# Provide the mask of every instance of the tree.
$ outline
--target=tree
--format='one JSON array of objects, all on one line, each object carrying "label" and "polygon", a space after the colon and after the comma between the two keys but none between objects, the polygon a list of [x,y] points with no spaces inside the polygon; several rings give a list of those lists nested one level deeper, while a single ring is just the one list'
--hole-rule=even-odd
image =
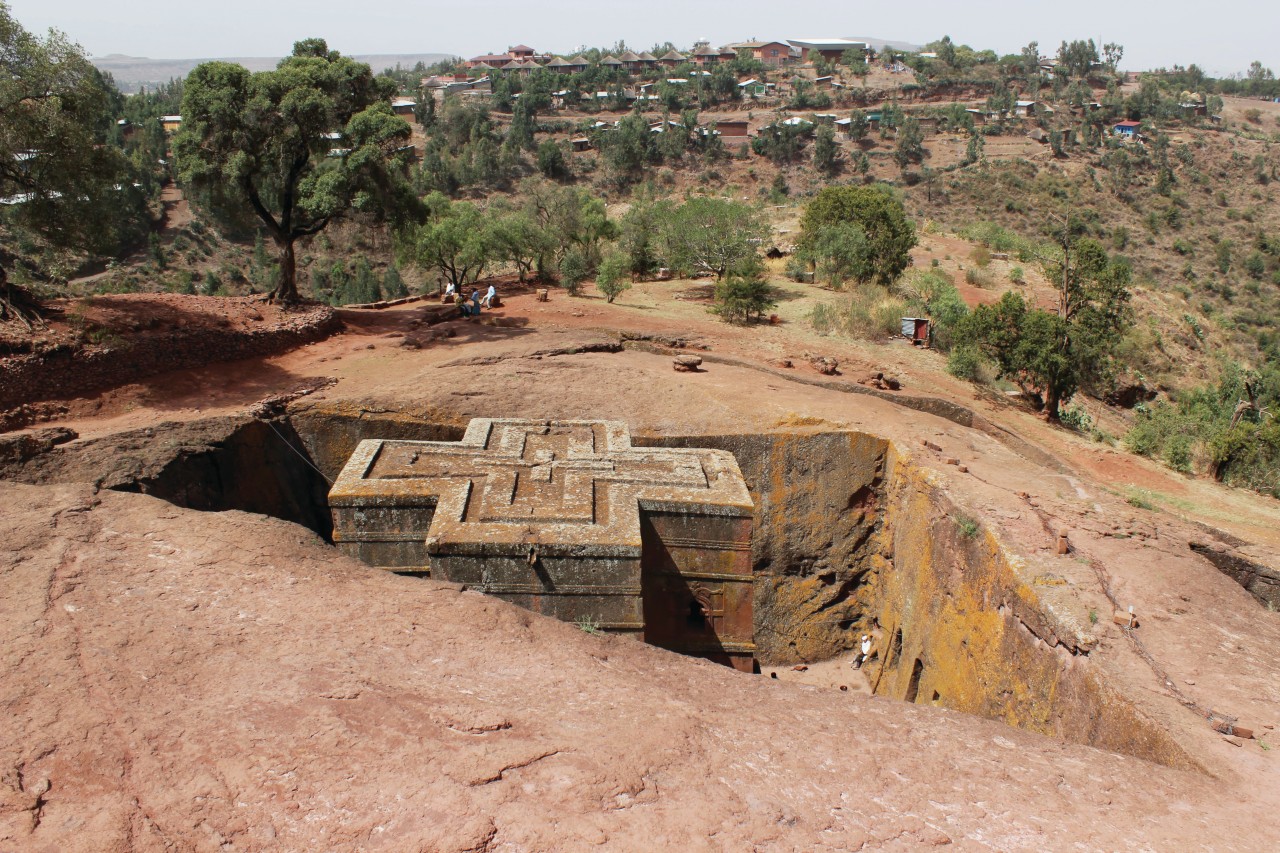
[{"label": "tree", "polygon": [[1020,52],[1019,57],[1022,72],[1029,77],[1033,77],[1038,81],[1040,74],[1040,55],[1038,42],[1032,41],[1025,46]]},{"label": "tree", "polygon": [[561,283],[571,296],[577,296],[580,285],[590,276],[590,266],[583,252],[575,247],[568,250],[560,261],[559,266],[559,274]]},{"label": "tree", "polygon": [[624,188],[642,177],[646,166],[653,162],[657,156],[655,144],[646,119],[642,115],[631,114],[621,119],[617,128],[600,137],[601,154],[609,171],[611,180]]},{"label": "tree", "polygon": [[975,346],[996,363],[1000,375],[1041,391],[1044,396],[1046,418],[1057,421],[1062,403],[1071,398],[1082,385],[1100,390],[1113,376],[1115,347],[1132,321],[1128,287],[1130,268],[1125,261],[1109,258],[1100,244],[1086,238],[1074,242],[1065,233],[1062,239],[1063,257],[1045,267],[1048,279],[1059,282],[1059,303],[1056,312],[1027,307],[1020,294],[1008,291],[995,306],[980,306],[961,323],[957,336],[961,344]]},{"label": "tree", "polygon": [[296,42],[292,55],[282,60],[274,71],[252,73],[241,66],[224,62],[203,63],[189,74],[183,97],[183,127],[173,142],[179,175],[192,188],[207,192],[213,207],[236,212],[250,211],[261,221],[279,252],[280,280],[270,297],[285,303],[297,301],[295,242],[319,233],[333,221],[354,214],[399,221],[416,203],[405,179],[406,161],[395,153],[410,141],[410,126],[392,113],[388,101],[395,88],[393,80],[374,76],[368,66],[329,50],[321,38]]},{"label": "tree", "polygon": [[981,134],[975,131],[971,134],[966,146],[966,150],[965,155],[962,161],[963,165],[971,165],[981,161],[984,157],[984,152],[985,142]]},{"label": "tree", "polygon": [[621,252],[612,252],[604,257],[599,266],[596,278],[596,288],[605,296],[608,303],[613,303],[618,295],[632,287],[629,278],[629,260],[626,255]]},{"label": "tree", "polygon": [[[16,230],[30,232],[56,248],[89,249],[104,244],[129,192],[117,186],[127,176],[128,163],[118,148],[104,144],[113,120],[108,110],[109,92],[103,79],[78,47],[54,30],[43,38],[30,34],[10,16],[8,7],[0,2],[0,129],[0,197],[15,202],[9,205],[8,223]],[[39,315],[39,303],[31,293],[10,281],[6,270],[16,255],[0,245],[0,319],[19,318],[29,326]]]},{"label": "tree", "polygon": [[499,200],[492,204],[489,211],[490,219],[488,235],[494,259],[509,262],[517,268],[520,281],[524,282],[541,257],[550,249],[550,237],[541,227],[533,214],[526,209],[514,209]]},{"label": "tree", "polygon": [[855,141],[859,141],[866,137],[869,129],[869,121],[866,112],[862,110],[853,110],[850,116],[849,136]]},{"label": "tree", "polygon": [[419,98],[415,105],[414,112],[416,122],[425,130],[429,129],[434,125],[436,118],[436,102],[434,96],[429,92],[425,92],[423,96]]},{"label": "tree", "polygon": [[1254,59],[1251,63],[1245,75],[1249,81],[1260,82],[1269,81],[1274,79],[1274,74],[1270,68],[1264,67],[1260,61]]},{"label": "tree", "polygon": [[923,144],[923,135],[918,121],[914,118],[906,118],[899,129],[893,158],[900,168],[905,170],[909,164],[923,162],[925,151]]},{"label": "tree", "polygon": [[824,227],[847,222],[857,224],[864,232],[869,243],[871,278],[887,285],[893,282],[911,263],[910,252],[917,242],[914,226],[907,217],[901,201],[887,185],[879,184],[871,186],[842,186],[826,187],[807,205],[801,220],[800,248],[808,249],[820,238]]},{"label": "tree", "polygon": [[546,177],[553,180],[560,180],[568,177],[569,172],[563,152],[560,147],[555,141],[548,139],[541,142],[537,149],[537,166],[540,172]]},{"label": "tree", "polygon": [[763,268],[758,258],[752,258],[733,270],[726,279],[716,284],[714,312],[730,323],[748,323],[761,318],[764,312],[776,304],[772,288],[763,278]]},{"label": "tree", "polygon": [[855,222],[843,221],[822,226],[814,238],[798,252],[800,259],[814,265],[815,277],[836,289],[840,289],[850,280],[866,281],[873,277],[874,271],[871,262],[870,244],[862,227]]},{"label": "tree", "polygon": [[938,42],[936,51],[938,59],[950,66],[955,66],[957,57],[956,49],[949,35],[946,35]]},{"label": "tree", "polygon": [[659,248],[659,224],[665,217],[666,202],[656,204],[640,202],[633,205],[621,219],[619,245],[627,260],[629,273],[634,277],[645,277],[653,274],[660,267]]},{"label": "tree", "polygon": [[820,172],[829,176],[835,173],[839,167],[839,149],[835,139],[834,128],[828,124],[823,124],[816,131],[813,156],[814,167]]},{"label": "tree", "polygon": [[397,267],[393,263],[386,268],[382,284],[382,290],[386,297],[390,299],[397,299],[407,297],[409,294]]},{"label": "tree", "polygon": [[850,49],[846,49],[841,56],[840,63],[848,68],[850,73],[855,76],[862,78],[864,87],[866,78],[870,71],[864,52],[860,50]]},{"label": "tree", "polygon": [[520,196],[525,199],[525,208],[536,221],[547,239],[543,244],[544,252],[536,264],[540,272],[553,273],[566,253],[573,248],[580,249],[590,269],[599,262],[602,243],[616,238],[618,233],[617,225],[609,219],[604,202],[580,188],[563,186],[541,179],[530,178],[520,184]]},{"label": "tree", "polygon": [[1076,77],[1087,77],[1092,68],[1099,62],[1098,50],[1094,42],[1091,38],[1087,41],[1077,40],[1070,42],[1063,41],[1058,51],[1058,60],[1060,67],[1064,68],[1069,75]]},{"label": "tree", "polygon": [[743,203],[721,198],[697,196],[678,206],[666,208],[664,220],[661,225],[665,254],[670,265],[687,273],[699,272],[712,273],[720,280],[732,268],[757,255],[757,247],[768,232],[768,227],[757,211]]},{"label": "tree", "polygon": [[423,267],[435,269],[459,290],[479,278],[492,256],[490,223],[484,212],[468,202],[452,202],[440,193],[433,193],[425,201],[428,212],[428,221],[418,227],[412,239],[412,252],[418,264]]},{"label": "tree", "polygon": [[1124,53],[1124,47],[1117,43],[1107,43],[1103,45],[1103,60],[1110,73],[1115,74]]}]

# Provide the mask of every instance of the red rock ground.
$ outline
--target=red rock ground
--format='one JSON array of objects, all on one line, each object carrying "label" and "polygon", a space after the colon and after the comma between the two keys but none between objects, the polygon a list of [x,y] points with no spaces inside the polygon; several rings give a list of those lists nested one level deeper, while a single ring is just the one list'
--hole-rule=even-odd
[{"label": "red rock ground", "polygon": [[[949,839],[964,849],[1277,849],[1280,805],[1275,753],[1262,747],[1280,716],[1280,619],[1186,548],[1209,525],[1272,552],[1280,537],[1276,502],[1183,476],[1059,429],[945,375],[938,355],[897,343],[876,346],[817,336],[801,321],[814,289],[797,286],[778,307],[779,325],[737,330],[718,322],[697,302],[670,297],[695,285],[639,285],[613,306],[595,298],[513,296],[482,323],[448,322],[456,336],[402,349],[423,307],[344,313],[349,332],[283,355],[169,374],[82,401],[67,423],[88,438],[155,423],[246,411],[256,400],[332,376],[338,384],[308,399],[408,410],[459,423],[474,415],[621,418],[638,434],[847,427],[887,436],[1033,568],[1064,578],[1078,620],[1091,607],[1110,613],[1101,580],[1144,617],[1139,636],[1150,659],[1104,617],[1090,661],[1206,769],[1195,775],[1057,742],[951,712],[745,675],[562,626],[487,599],[374,573],[307,542],[297,527],[240,514],[200,515],[136,496],[89,493],[66,487],[3,488],[3,684],[10,719],[0,727],[9,790],[0,809],[9,846],[88,849],[211,848],[229,840],[236,849],[667,849],[908,849]],[[970,406],[995,426],[984,432],[861,394],[814,386],[805,353],[838,357],[847,384],[871,368],[903,379],[903,394],[943,397]],[[620,330],[680,335],[709,345],[704,373],[674,374],[669,357],[642,351],[587,352]],[[1187,700],[1252,722],[1264,739],[1231,745],[1183,704]],[[1051,530],[1069,527],[1074,554],[1057,557]]]},{"label": "red rock ground", "polygon": [[148,497],[69,487],[0,486],[5,581],[0,599],[6,719],[0,731],[6,785],[0,786],[0,844],[11,850],[247,850],[908,849],[952,843],[959,849],[1185,849],[1188,840],[1222,849],[1263,849],[1280,841],[1275,824],[1250,818],[1256,804],[1228,795],[1194,775],[1038,737],[964,715],[749,676],[625,640],[595,636],[474,593],[377,572],[340,557],[286,523],[238,513],[205,514],[178,509]]}]

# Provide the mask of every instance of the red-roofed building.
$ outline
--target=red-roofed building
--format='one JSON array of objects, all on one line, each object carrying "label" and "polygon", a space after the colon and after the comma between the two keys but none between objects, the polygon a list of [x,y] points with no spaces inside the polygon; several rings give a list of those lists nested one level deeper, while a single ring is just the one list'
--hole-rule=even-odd
[{"label": "red-roofed building", "polygon": [[780,67],[791,60],[791,49],[788,44],[778,41],[749,41],[729,45],[728,47],[734,51],[747,50],[753,58],[761,62],[768,67]]}]

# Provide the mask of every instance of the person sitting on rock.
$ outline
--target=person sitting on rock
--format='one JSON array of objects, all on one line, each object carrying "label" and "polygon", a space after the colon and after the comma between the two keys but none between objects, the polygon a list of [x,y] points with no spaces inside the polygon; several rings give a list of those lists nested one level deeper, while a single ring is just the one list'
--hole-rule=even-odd
[{"label": "person sitting on rock", "polygon": [[456,292],[456,288],[453,282],[448,282],[443,292],[441,299],[442,303],[446,304],[452,301]]},{"label": "person sitting on rock", "polygon": [[481,305],[485,308],[492,308],[492,302],[497,296],[496,288],[494,284],[490,284],[485,295],[481,301]]},{"label": "person sitting on rock", "polygon": [[463,319],[469,318],[470,312],[469,306],[461,293],[455,291],[453,298],[453,304],[458,308],[460,315]]},{"label": "person sitting on rock", "polygon": [[853,666],[854,669],[860,669],[865,662],[869,659],[872,646],[872,642],[869,635],[862,635],[861,639],[860,652],[855,658]]}]

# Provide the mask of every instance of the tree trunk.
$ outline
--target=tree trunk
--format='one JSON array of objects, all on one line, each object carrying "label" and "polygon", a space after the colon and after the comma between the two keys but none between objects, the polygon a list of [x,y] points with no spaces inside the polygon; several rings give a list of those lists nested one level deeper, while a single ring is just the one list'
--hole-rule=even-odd
[{"label": "tree trunk", "polygon": [[293,239],[278,240],[280,247],[280,279],[276,287],[269,296],[270,301],[285,304],[293,304],[301,301],[297,288],[296,279],[296,261]]},{"label": "tree trunk", "polygon": [[1051,385],[1046,391],[1045,416],[1047,421],[1057,423],[1060,419],[1060,414],[1061,392],[1055,387]]},{"label": "tree trunk", "polygon": [[30,331],[34,331],[36,325],[43,326],[40,303],[28,290],[20,285],[11,284],[6,271],[0,266],[0,320],[17,319]]}]

